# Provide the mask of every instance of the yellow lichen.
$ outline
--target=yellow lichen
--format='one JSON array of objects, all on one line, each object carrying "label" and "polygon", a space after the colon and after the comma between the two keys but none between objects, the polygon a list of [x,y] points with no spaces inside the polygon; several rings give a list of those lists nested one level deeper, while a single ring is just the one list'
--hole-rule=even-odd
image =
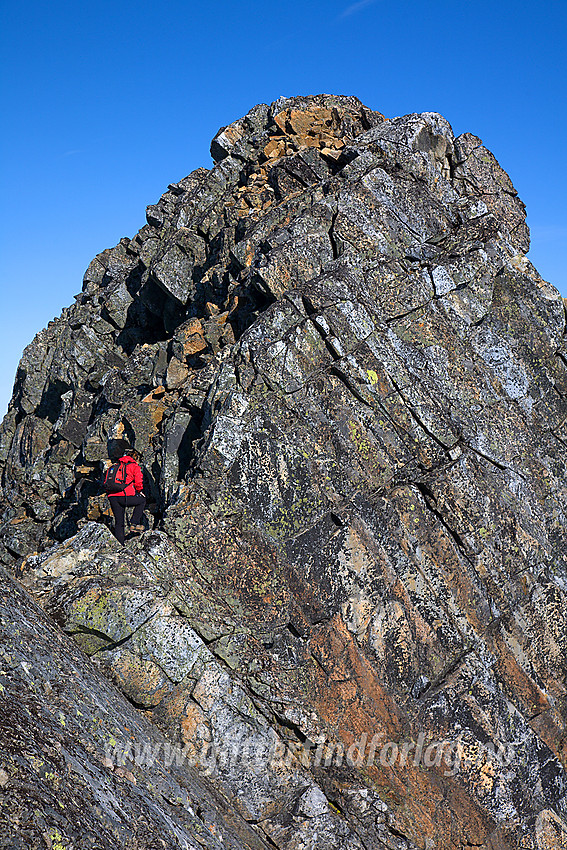
[{"label": "yellow lichen", "polygon": [[51,850],[67,850],[67,844],[63,843],[63,837],[60,832],[56,828],[52,828],[49,833],[49,835],[51,842]]}]

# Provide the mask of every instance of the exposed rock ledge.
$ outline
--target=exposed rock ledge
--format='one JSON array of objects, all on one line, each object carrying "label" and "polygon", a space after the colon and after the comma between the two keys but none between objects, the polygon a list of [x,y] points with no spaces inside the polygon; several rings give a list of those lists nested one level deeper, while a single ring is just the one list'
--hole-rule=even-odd
[{"label": "exposed rock ledge", "polygon": [[[321,96],[263,104],[216,135],[211,148],[216,164],[171,185],[136,236],[101,254],[89,265],[81,296],[24,351],[0,443],[3,506],[0,557],[60,627],[59,631],[6,576],[2,616],[3,762],[0,767],[3,825],[20,836],[2,847],[224,847],[554,850],[567,846],[566,757],[566,485],[567,361],[564,302],[524,257],[529,245],[522,202],[493,156],[469,133],[455,139],[448,123],[434,112],[387,120],[352,98]],[[151,478],[155,527],[122,549],[104,526],[104,503],[95,484],[109,446],[127,437],[141,451]],[[122,750],[129,734],[134,745],[150,742],[159,759],[148,767],[135,749]]]}]

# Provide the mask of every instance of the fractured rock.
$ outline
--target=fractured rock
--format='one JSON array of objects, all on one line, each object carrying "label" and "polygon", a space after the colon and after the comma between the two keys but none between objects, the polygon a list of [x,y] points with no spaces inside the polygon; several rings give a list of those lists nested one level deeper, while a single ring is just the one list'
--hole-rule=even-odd
[{"label": "fractured rock", "polygon": [[[262,104],[217,134],[210,148],[216,163],[170,186],[137,235],[96,257],[86,272],[83,293],[25,350],[0,438],[3,510],[0,558],[125,695],[173,743],[182,744],[217,796],[204,807],[203,821],[222,832],[230,803],[248,825],[244,846],[360,848],[535,850],[560,847],[567,823],[566,600],[567,577],[565,440],[567,379],[564,302],[523,255],[529,244],[523,204],[493,155],[471,133],[455,138],[448,122],[435,112],[388,119],[352,98],[321,95]],[[108,448],[122,439],[138,448],[153,483],[158,526],[122,550],[106,530],[95,484]]]}]

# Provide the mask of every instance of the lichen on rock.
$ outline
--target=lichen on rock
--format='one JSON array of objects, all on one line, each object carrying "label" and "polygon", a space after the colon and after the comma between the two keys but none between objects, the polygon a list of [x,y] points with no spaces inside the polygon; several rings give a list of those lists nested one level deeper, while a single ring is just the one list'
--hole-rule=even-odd
[{"label": "lichen on rock", "polygon": [[[170,744],[184,749],[180,774],[213,790],[206,810],[229,846],[451,850],[560,850],[567,832],[566,592],[567,588],[565,427],[567,383],[564,302],[524,256],[530,244],[523,204],[494,156],[471,133],[455,138],[448,122],[435,112],[387,119],[350,97],[319,95],[261,105],[216,135],[211,147],[214,164],[170,185],[137,235],[98,255],[86,271],[82,294],[25,350],[0,436],[2,511],[0,559],[85,653],[97,667]],[[97,480],[109,449],[126,440],[142,453],[154,527],[122,549],[110,534]],[[227,838],[232,817],[239,818],[238,837]]]}]

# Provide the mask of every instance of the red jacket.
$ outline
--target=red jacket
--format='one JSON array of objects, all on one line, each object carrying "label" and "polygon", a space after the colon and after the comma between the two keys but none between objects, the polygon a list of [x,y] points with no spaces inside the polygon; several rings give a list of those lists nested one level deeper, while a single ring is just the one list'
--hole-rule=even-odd
[{"label": "red jacket", "polygon": [[143,475],[140,466],[130,456],[126,455],[118,459],[123,463],[127,464],[126,469],[126,485],[123,491],[107,494],[110,498],[116,496],[132,496],[143,491]]}]

